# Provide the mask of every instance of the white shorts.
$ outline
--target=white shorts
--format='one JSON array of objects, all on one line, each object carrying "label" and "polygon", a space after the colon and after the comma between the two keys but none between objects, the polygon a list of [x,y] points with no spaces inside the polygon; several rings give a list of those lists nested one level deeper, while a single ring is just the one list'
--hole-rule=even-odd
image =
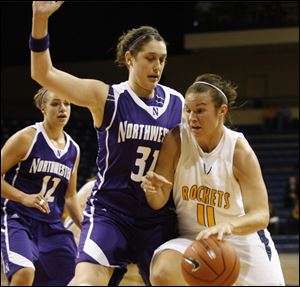
[{"label": "white shorts", "polygon": [[[225,237],[224,240],[230,242],[235,248],[240,258],[240,273],[235,285],[240,286],[285,286],[285,284],[280,262],[278,254],[273,242],[268,231],[264,229],[264,232],[259,234],[255,233],[243,236],[238,236],[234,235]],[[175,250],[183,254],[188,246],[192,243],[193,239],[181,238],[177,238],[168,241],[156,249],[153,256],[151,264],[153,263],[157,255],[164,250],[169,249]]]}]

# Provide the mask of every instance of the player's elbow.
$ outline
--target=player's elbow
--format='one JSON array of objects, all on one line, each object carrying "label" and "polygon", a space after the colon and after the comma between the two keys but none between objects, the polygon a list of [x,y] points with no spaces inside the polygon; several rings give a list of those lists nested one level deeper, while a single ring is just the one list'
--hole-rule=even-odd
[{"label": "player's elbow", "polygon": [[44,77],[42,72],[37,69],[33,68],[31,68],[31,78],[35,81],[41,85],[43,85],[43,83],[45,76]]},{"label": "player's elbow", "polygon": [[269,217],[269,212],[265,212],[265,211],[261,213],[260,219],[261,229],[263,229],[267,228],[267,227],[269,223],[270,215]]},{"label": "player's elbow", "polygon": [[38,64],[31,63],[31,78],[42,86],[47,86],[47,82],[48,84],[52,79],[55,74],[54,71],[53,67],[48,66],[36,65]]}]

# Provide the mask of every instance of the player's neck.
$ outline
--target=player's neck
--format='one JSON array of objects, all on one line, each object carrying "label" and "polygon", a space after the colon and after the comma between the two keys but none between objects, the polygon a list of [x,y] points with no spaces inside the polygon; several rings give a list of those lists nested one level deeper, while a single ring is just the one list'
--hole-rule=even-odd
[{"label": "player's neck", "polygon": [[210,135],[206,137],[205,137],[204,141],[199,141],[198,139],[198,143],[202,150],[205,152],[209,153],[213,151],[218,145],[221,140],[224,133],[224,130],[219,128],[215,132]]},{"label": "player's neck", "polygon": [[139,97],[140,97],[144,98],[149,99],[153,98],[155,94],[155,90],[148,90],[144,88],[135,82],[129,80],[128,83],[129,86],[135,94]]},{"label": "player's neck", "polygon": [[46,132],[49,139],[54,141],[61,142],[61,140],[64,140],[64,135],[63,128],[60,128],[54,127],[50,125],[46,122],[43,122],[43,125],[44,129]]}]

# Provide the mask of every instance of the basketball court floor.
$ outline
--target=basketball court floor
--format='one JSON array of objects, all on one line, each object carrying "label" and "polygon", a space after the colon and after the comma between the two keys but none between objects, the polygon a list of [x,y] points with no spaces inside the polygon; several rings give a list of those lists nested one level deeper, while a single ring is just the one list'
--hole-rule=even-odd
[{"label": "basketball court floor", "polygon": [[[299,286],[299,253],[281,253],[283,254],[279,254],[284,275],[286,284],[288,286]],[[145,286],[138,273],[135,265],[130,265],[128,269],[128,272],[120,284],[120,286]],[[1,267],[1,286],[7,286],[6,278],[5,277],[3,273]]]}]

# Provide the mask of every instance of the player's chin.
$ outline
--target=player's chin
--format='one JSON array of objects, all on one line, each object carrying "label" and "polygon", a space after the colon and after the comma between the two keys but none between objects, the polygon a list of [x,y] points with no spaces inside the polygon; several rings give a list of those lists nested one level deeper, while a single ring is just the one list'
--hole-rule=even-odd
[{"label": "player's chin", "polygon": [[156,86],[158,83],[160,79],[161,78],[155,77],[148,77],[148,83],[149,83],[154,86]]},{"label": "player's chin", "polygon": [[68,118],[66,117],[61,117],[57,118],[57,122],[59,126],[60,125],[65,126],[67,124],[68,120]]},{"label": "player's chin", "polygon": [[192,134],[196,137],[202,136],[203,134],[203,129],[201,128],[196,128],[198,129],[192,128],[191,129]]}]

